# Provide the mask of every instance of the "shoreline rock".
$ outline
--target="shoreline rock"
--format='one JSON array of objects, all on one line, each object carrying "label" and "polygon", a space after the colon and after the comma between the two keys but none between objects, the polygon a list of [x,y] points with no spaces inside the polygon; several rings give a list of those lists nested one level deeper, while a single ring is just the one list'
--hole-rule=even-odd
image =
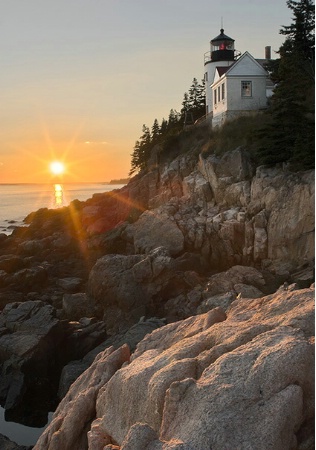
[{"label": "shoreline rock", "polygon": [[[137,175],[119,190],[96,195],[84,202],[74,201],[67,207],[55,210],[42,209],[26,217],[26,227],[16,227],[10,236],[0,234],[0,321],[3,325],[0,331],[0,369],[4,375],[0,390],[2,403],[7,402],[8,412],[25,396],[32,397],[32,390],[24,382],[32,371],[24,369],[43,365],[45,374],[50,363],[45,352],[36,351],[36,330],[26,331],[28,320],[32,320],[32,313],[10,328],[6,322],[9,311],[13,314],[40,302],[41,308],[52,311],[58,332],[56,339],[62,349],[63,357],[59,358],[55,345],[53,353],[58,360],[58,374],[43,384],[56,394],[62,366],[88,356],[77,365],[82,368],[92,363],[89,351],[108,339],[118,339],[140,320],[156,317],[163,319],[170,325],[191,318],[198,321],[201,313],[208,315],[217,314],[225,322],[238,301],[246,307],[264,304],[267,294],[288,295],[296,289],[308,287],[314,280],[314,171],[292,173],[280,168],[254,167],[246,150],[239,148],[220,157],[199,155],[196,148],[168,162],[164,161],[145,174]],[[130,448],[137,436],[144,442],[156,439],[156,448],[161,448],[160,431],[151,425],[134,425],[118,435],[126,440],[122,448]],[[284,335],[278,331],[270,341],[296,343],[296,337],[288,330]],[[296,386],[288,391],[280,392],[280,402],[301,398]],[[181,448],[181,440],[165,425],[163,433]],[[97,421],[91,429],[91,442],[97,442],[100,425]],[[179,385],[198,394],[200,386],[195,382],[187,386],[180,380]],[[195,380],[190,360],[184,371]],[[13,368],[15,384],[9,380],[7,368]],[[298,412],[290,421],[300,423]],[[52,339],[41,336],[45,344]],[[177,404],[171,394],[170,404]],[[22,346],[20,336],[26,338]]]},{"label": "shoreline rock", "polygon": [[[126,345],[117,350],[106,350],[98,355],[92,365],[72,386],[55,413],[52,424],[47,428],[33,450],[57,449],[62,450],[73,448],[95,450],[107,445],[111,448],[141,450],[145,442],[148,449],[166,449],[203,450],[211,447],[215,450],[249,447],[264,450],[269,446],[275,450],[284,450],[290,448],[312,448],[314,440],[311,421],[313,416],[314,358],[312,339],[314,332],[314,289],[283,291],[257,299],[236,299],[225,314],[219,307],[204,314],[169,324],[150,333],[140,342],[130,357]],[[78,427],[77,419],[90,410],[88,428]],[[102,382],[98,375],[100,369],[104,373]]]}]

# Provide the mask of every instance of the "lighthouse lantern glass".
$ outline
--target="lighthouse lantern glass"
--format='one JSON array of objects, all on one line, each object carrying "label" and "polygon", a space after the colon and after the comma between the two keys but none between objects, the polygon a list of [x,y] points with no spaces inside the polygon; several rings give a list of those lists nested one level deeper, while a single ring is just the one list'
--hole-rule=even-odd
[{"label": "lighthouse lantern glass", "polygon": [[217,41],[211,44],[211,51],[226,50],[233,50],[234,48],[233,42],[232,41],[225,40],[221,41]]}]

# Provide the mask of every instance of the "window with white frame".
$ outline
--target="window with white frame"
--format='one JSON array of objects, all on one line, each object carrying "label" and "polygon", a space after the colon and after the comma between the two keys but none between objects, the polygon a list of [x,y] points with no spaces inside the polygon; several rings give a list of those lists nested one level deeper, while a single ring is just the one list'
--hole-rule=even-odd
[{"label": "window with white frame", "polygon": [[225,98],[225,83],[222,83],[221,87],[222,85],[222,100],[226,99]]},{"label": "window with white frame", "polygon": [[252,95],[252,82],[250,81],[241,81],[241,96],[244,97],[251,97]]},{"label": "window with white frame", "polygon": [[214,93],[214,104],[218,103],[217,102],[217,91],[215,88]]},{"label": "window with white frame", "polygon": [[221,89],[219,85],[217,89],[218,91],[218,100],[220,103],[221,96],[220,95],[220,91]]}]

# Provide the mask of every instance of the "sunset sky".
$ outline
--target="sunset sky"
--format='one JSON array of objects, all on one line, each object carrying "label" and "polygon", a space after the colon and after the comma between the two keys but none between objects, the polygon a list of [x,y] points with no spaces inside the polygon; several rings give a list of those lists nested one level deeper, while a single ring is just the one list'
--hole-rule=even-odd
[{"label": "sunset sky", "polygon": [[226,34],[235,39],[235,48],[242,52],[248,50],[255,58],[264,58],[264,47],[270,44],[273,57],[285,38],[279,34],[280,27],[291,23],[291,11],[287,8],[285,0],[107,0],[0,0],[0,89],[1,93],[0,116],[0,183],[45,182],[50,180],[49,165],[53,160],[63,161],[68,169],[63,181],[100,182],[127,176],[130,168],[130,158],[135,142],[139,137],[144,123],[150,127],[155,119],[167,118],[171,107],[180,111],[184,93],[188,90],[194,76],[200,81],[204,75],[203,54],[210,50],[209,41],[219,34],[222,18]]}]

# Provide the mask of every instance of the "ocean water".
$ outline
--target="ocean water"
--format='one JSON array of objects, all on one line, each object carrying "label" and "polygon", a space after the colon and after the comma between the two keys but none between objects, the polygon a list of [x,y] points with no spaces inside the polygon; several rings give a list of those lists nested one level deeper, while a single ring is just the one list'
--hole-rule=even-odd
[{"label": "ocean water", "polygon": [[114,189],[120,188],[124,185],[119,185],[100,183],[71,183],[67,184],[0,184],[0,233],[10,234],[15,226],[22,225],[24,218],[30,213],[44,207],[51,208],[56,208],[68,205],[72,200],[77,199],[83,201],[91,197],[95,193],[99,193],[108,192]]},{"label": "ocean water", "polygon": [[[48,425],[40,428],[30,427],[20,424],[14,422],[6,421],[5,418],[5,410],[0,406],[0,433],[7,437],[12,441],[20,445],[30,446],[34,446],[38,439]],[[51,423],[53,413],[51,411],[48,415],[48,423]]]}]

